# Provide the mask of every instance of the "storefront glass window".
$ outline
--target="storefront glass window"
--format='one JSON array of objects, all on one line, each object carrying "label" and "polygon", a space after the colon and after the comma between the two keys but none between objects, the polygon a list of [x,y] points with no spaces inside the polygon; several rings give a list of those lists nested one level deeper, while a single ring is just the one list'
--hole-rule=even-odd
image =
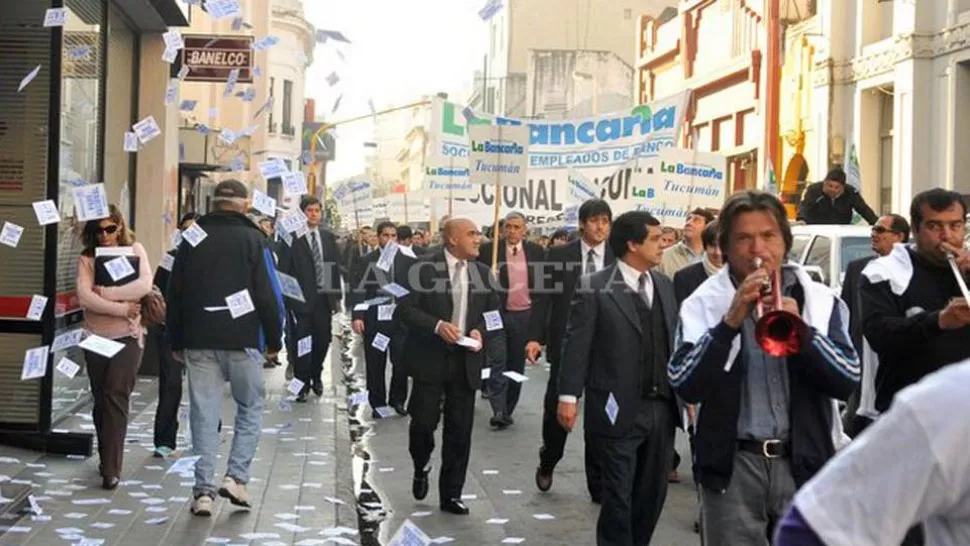
[{"label": "storefront glass window", "polygon": [[[105,6],[102,0],[65,0],[64,5],[69,10],[68,23],[63,30],[61,98],[59,204],[62,221],[59,225],[57,256],[57,295],[55,336],[81,327],[83,319],[76,296],[76,269],[82,247],[79,236],[83,225],[75,221],[72,188],[78,185],[101,182],[103,172],[101,142],[103,130],[101,126],[103,98]],[[89,385],[82,351],[75,347],[52,354],[54,365],[66,356],[82,367],[73,379],[59,373],[53,373],[52,421],[56,422],[76,408],[80,402],[88,400]]]}]

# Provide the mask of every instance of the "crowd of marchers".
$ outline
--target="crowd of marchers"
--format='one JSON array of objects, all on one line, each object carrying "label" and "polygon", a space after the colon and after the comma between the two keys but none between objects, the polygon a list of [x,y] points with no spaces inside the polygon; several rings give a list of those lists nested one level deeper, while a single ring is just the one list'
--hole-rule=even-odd
[{"label": "crowd of marchers", "polygon": [[[443,512],[469,514],[462,500],[478,390],[494,413],[488,424],[498,433],[513,428],[526,366],[544,359],[549,365],[534,481],[540,492],[550,491],[570,433],[582,417],[587,485],[591,500],[601,505],[594,540],[601,545],[648,545],[661,515],[669,482],[679,481],[676,429],[689,435],[689,460],[699,494],[697,529],[705,545],[970,544],[970,465],[960,450],[970,443],[970,425],[944,415],[962,415],[970,369],[970,308],[965,296],[970,254],[965,248],[967,210],[961,195],[940,188],[916,194],[908,216],[876,216],[836,168],[823,181],[808,188],[797,216],[802,222],[848,224],[855,212],[871,224],[872,256],[849,264],[839,294],[790,259],[793,237],[785,207],[775,195],[757,191],[736,192],[719,211],[697,209],[688,214],[676,243],[651,213],[633,210],[614,217],[608,202],[594,198],[580,205],[577,229],[531,239],[525,215],[512,211],[492,230],[464,218],[444,218],[433,235],[389,222],[359,230],[344,244],[322,224],[321,202],[309,196],[301,200],[307,231],[284,237],[274,233],[273,220],[251,216],[246,186],[231,180],[217,185],[212,213],[191,219],[206,236],[194,245],[184,240],[173,252],[161,280],[168,310],[161,337],[169,369],[156,422],[156,452],[165,457],[174,446],[182,366],[188,375],[196,482],[192,513],[210,515],[217,494],[240,506],[250,506],[246,483],[259,437],[263,393],[262,367],[275,367],[285,337],[288,378],[295,377],[297,403],[322,394],[321,370],[333,333],[333,316],[345,309],[363,347],[369,409],[377,420],[395,413],[409,417],[409,451],[413,464],[412,493],[420,501],[429,493],[436,430],[443,419],[437,499]],[[80,262],[78,284],[88,329],[123,342],[126,347],[91,377],[105,488],[117,486],[130,390],[142,347],[139,303],[152,285],[145,256],[137,289],[95,286],[92,259]],[[213,484],[224,382],[228,381],[237,407],[232,448],[222,485]],[[117,212],[85,228],[87,247],[129,245],[144,255]],[[281,289],[283,275],[299,284],[299,298]],[[245,290],[248,301],[227,300]]]}]

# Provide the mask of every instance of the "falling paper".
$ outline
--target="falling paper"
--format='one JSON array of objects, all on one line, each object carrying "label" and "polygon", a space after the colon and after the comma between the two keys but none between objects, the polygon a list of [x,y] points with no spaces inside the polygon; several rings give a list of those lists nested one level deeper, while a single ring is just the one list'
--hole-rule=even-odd
[{"label": "falling paper", "polygon": [[331,72],[326,78],[327,83],[332,87],[337,84],[340,80],[339,75],[335,72]]},{"label": "falling paper", "polygon": [[540,514],[535,514],[534,513],[533,518],[537,520],[551,520],[555,519],[555,516],[546,513],[542,513]]},{"label": "falling paper", "polygon": [[172,79],[167,87],[164,102],[167,105],[171,105],[175,104],[177,98],[179,86],[179,79]]},{"label": "falling paper", "polygon": [[161,131],[153,116],[148,116],[134,125],[133,128],[138,137],[139,140],[143,145],[160,135]]},{"label": "falling paper", "polygon": [[88,60],[90,57],[91,47],[87,45],[79,45],[70,47],[68,51],[68,58],[71,60]]},{"label": "falling paper", "polygon": [[41,68],[41,65],[37,65],[36,67],[23,78],[18,88],[18,93],[22,91],[38,74]]},{"label": "falling paper", "polygon": [[0,244],[15,248],[17,247],[25,229],[18,225],[8,222],[4,222],[3,228],[0,231]]},{"label": "falling paper", "polygon": [[175,259],[173,255],[166,253],[162,258],[159,265],[161,268],[167,271],[171,271],[174,264]]},{"label": "falling paper", "polygon": [[108,207],[104,184],[93,184],[77,187],[72,189],[77,217],[77,221],[83,222],[100,219],[108,217]]},{"label": "falling paper", "polygon": [[240,69],[236,68],[231,70],[228,76],[223,93],[223,97],[230,97],[234,88],[237,83],[240,72]]},{"label": "falling paper", "polygon": [[47,368],[49,352],[49,346],[43,346],[26,351],[23,363],[21,380],[29,380],[45,376]]},{"label": "falling paper", "polygon": [[31,300],[26,317],[31,320],[41,320],[42,317],[47,305],[48,299],[47,297],[39,295],[33,295]]},{"label": "falling paper", "polygon": [[607,403],[605,409],[607,415],[611,423],[611,425],[615,425],[618,412],[618,404],[612,392],[610,392]]},{"label": "falling paper", "polygon": [[84,332],[81,328],[73,330],[55,336],[51,350],[54,352],[61,351],[79,344],[82,339]]},{"label": "falling paper", "polygon": [[32,203],[34,211],[40,225],[46,225],[56,223],[60,221],[59,213],[56,205],[53,200],[45,200]]},{"label": "falling paper", "polygon": [[308,189],[302,171],[284,173],[281,177],[285,192],[289,195],[300,196],[304,195],[308,193]]},{"label": "falling paper", "polygon": [[524,542],[525,540],[524,538],[516,537],[507,537],[502,540],[503,545],[504,544],[519,544]]},{"label": "falling paper", "polygon": [[284,296],[288,297],[297,301],[304,302],[306,301],[298,281],[293,277],[284,273],[277,271],[277,275],[280,282],[281,290]]},{"label": "falling paper", "polygon": [[198,456],[194,456],[190,457],[184,457],[177,460],[167,469],[166,474],[185,474],[194,470],[196,462],[201,458]]},{"label": "falling paper", "polygon": [[101,355],[107,358],[112,358],[126,346],[124,344],[93,334],[91,334],[79,344],[81,348]]},{"label": "falling paper", "polygon": [[235,132],[227,128],[223,128],[219,133],[219,139],[229,145],[231,145],[237,140],[238,136]]},{"label": "falling paper", "polygon": [[124,135],[123,150],[126,152],[137,152],[139,143],[136,133],[130,132],[125,132]]},{"label": "falling paper", "polygon": [[276,211],[276,200],[264,193],[258,189],[254,189],[252,207],[270,217],[275,217]]},{"label": "falling paper", "polygon": [[491,518],[486,521],[487,524],[494,524],[503,525],[509,521],[509,519],[505,518]]},{"label": "falling paper", "polygon": [[500,313],[496,310],[488,311],[483,314],[485,321],[487,331],[492,331],[501,329],[504,327]]},{"label": "falling paper", "polygon": [[226,297],[225,299],[231,315],[234,320],[249,313],[255,311],[255,307],[248,289],[244,289]]},{"label": "falling paper", "polygon": [[420,529],[408,519],[405,520],[395,533],[388,544],[388,546],[426,546],[431,544],[431,539]]},{"label": "falling paper", "polygon": [[207,234],[196,222],[187,229],[181,233],[181,237],[191,245],[191,246],[196,247],[207,237]]},{"label": "falling paper", "polygon": [[488,367],[486,368],[482,368],[481,373],[481,378],[482,380],[486,380],[490,378],[491,374],[491,369],[492,368]]},{"label": "falling paper", "polygon": [[502,9],[503,5],[501,0],[489,0],[485,7],[481,10],[480,10],[478,14],[481,19],[485,21],[488,21],[496,15]]},{"label": "falling paper", "polygon": [[407,289],[396,283],[390,283],[380,288],[380,290],[390,294],[395,297],[402,298],[406,296],[409,292]]},{"label": "falling paper", "polygon": [[194,110],[198,102],[194,100],[183,100],[180,104],[180,111],[190,111]]},{"label": "falling paper", "polygon": [[67,18],[67,8],[53,8],[46,10],[43,25],[45,27],[62,27],[66,24]]},{"label": "falling paper", "polygon": [[206,3],[206,7],[209,14],[213,19],[218,20],[230,17],[241,16],[241,9],[237,0],[208,0]]},{"label": "falling paper", "polygon": [[80,367],[78,364],[66,357],[62,357],[56,367],[57,370],[69,378],[74,378],[80,369]]},{"label": "falling paper", "polygon": [[165,62],[169,64],[173,64],[178,55],[178,50],[171,48],[166,48],[163,52],[161,59]]},{"label": "falling paper", "polygon": [[298,340],[298,357],[302,357],[306,355],[311,353],[312,349],[312,336],[307,336]]},{"label": "falling paper", "polygon": [[503,375],[516,382],[521,383],[528,380],[528,377],[518,372],[512,371],[503,372]]},{"label": "falling paper", "polygon": [[385,352],[390,341],[390,338],[381,333],[377,333],[373,339],[372,346],[382,352]]},{"label": "falling paper", "polygon": [[162,34],[164,45],[165,43],[166,48],[177,49],[182,49],[184,46],[184,41],[180,32],[176,30],[170,30]]},{"label": "falling paper", "polygon": [[183,80],[186,78],[190,71],[190,69],[187,65],[183,65],[179,72],[177,76],[179,80]]},{"label": "falling paper", "polygon": [[457,345],[473,349],[477,349],[481,348],[481,343],[477,340],[473,338],[467,336],[463,336],[457,340]]},{"label": "falling paper", "polygon": [[316,41],[324,45],[328,40],[332,40],[347,43],[352,43],[342,33],[338,31],[328,30],[316,30]]},{"label": "falling paper", "polygon": [[342,93],[336,100],[332,109],[332,113],[335,113],[338,109],[341,102],[342,97]]},{"label": "falling paper", "polygon": [[126,256],[120,256],[104,263],[105,270],[107,270],[113,281],[117,282],[134,274],[137,273]]},{"label": "falling paper", "polygon": [[380,255],[376,266],[383,271],[389,272],[395,257],[399,249],[399,245],[392,241],[383,248]]},{"label": "falling paper", "polygon": [[274,158],[262,161],[258,164],[261,176],[265,179],[267,179],[282,177],[287,171],[285,164],[281,160]]},{"label": "falling paper", "polygon": [[396,304],[378,305],[378,321],[391,321],[393,318],[394,312],[396,308]]},{"label": "falling paper", "polygon": [[503,494],[506,495],[521,495],[523,491],[519,490],[505,489],[507,490],[502,490]]}]

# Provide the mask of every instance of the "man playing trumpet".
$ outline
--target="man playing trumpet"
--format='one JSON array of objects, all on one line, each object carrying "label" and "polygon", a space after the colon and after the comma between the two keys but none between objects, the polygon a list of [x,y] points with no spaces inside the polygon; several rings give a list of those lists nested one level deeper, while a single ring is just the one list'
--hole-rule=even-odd
[{"label": "man playing trumpet", "polygon": [[784,263],[793,239],[783,205],[774,195],[757,190],[734,194],[723,207],[718,226],[718,242],[728,266],[706,280],[681,306],[677,346],[667,368],[671,385],[686,402],[697,404],[695,439],[695,477],[701,485],[702,540],[706,546],[766,546],[772,528],[799,487],[824,465],[842,441],[841,424],[834,399],[847,399],[859,382],[859,362],[848,333],[848,312],[845,304],[828,287],[812,280],[801,267]]}]

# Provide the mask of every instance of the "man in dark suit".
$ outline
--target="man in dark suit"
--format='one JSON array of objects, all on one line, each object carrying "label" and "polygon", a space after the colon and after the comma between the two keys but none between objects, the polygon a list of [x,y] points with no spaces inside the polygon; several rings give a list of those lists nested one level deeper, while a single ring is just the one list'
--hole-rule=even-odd
[{"label": "man in dark suit", "polygon": [[377,249],[376,234],[374,230],[371,226],[362,226],[348,242],[346,246],[342,251],[343,265],[346,272],[345,278],[352,282],[353,276],[355,272],[359,272],[362,258],[373,251]]},{"label": "man in dark suit", "polygon": [[[545,394],[542,429],[542,446],[539,451],[539,463],[535,477],[536,486],[544,492],[551,488],[554,468],[562,458],[568,433],[558,422],[556,415],[559,395],[558,386],[562,344],[571,302],[581,276],[597,272],[614,263],[613,253],[606,241],[609,236],[612,212],[608,202],[598,199],[583,202],[578,212],[579,226],[581,237],[566,244],[549,250],[541,279],[548,281],[537,292],[526,351],[526,355],[530,362],[535,362],[541,352],[542,345],[546,346],[546,358],[551,367]],[[593,502],[600,502],[600,472],[591,441],[587,435],[585,445],[585,469],[588,489]]]},{"label": "man in dark suit", "polygon": [[[457,218],[446,222],[444,233],[445,249],[418,260],[409,276],[408,294],[399,300],[395,315],[408,329],[405,350],[408,371],[413,380],[410,404],[409,450],[414,464],[413,495],[419,501],[428,494],[428,477],[435,432],[443,410],[445,423],[442,438],[442,467],[439,477],[439,498],[441,510],[464,516],[469,513],[461,498],[470,452],[476,390],[480,387],[485,354],[482,349],[487,317],[498,313],[499,303],[487,266],[478,262],[480,232],[471,220]],[[494,330],[488,334],[501,334],[501,330]]]},{"label": "man in dark suit", "polygon": [[[515,423],[512,416],[520,396],[521,384],[505,376],[504,372],[511,371],[523,374],[525,370],[525,345],[529,339],[528,334],[540,267],[545,258],[545,252],[540,246],[525,239],[527,232],[527,221],[524,215],[518,212],[511,212],[506,216],[503,228],[505,236],[498,241],[497,261],[501,317],[506,335],[506,363],[492,368],[488,384],[488,394],[494,414],[490,421],[491,426],[502,430]],[[479,261],[491,267],[494,242],[481,245]]]},{"label": "man in dark suit", "polygon": [[415,258],[422,256],[426,253],[426,248],[419,246],[415,244],[415,236],[410,226],[403,224],[397,226],[397,243],[403,252],[410,257]]},{"label": "man in dark suit", "polygon": [[[379,409],[390,405],[399,415],[405,415],[408,383],[407,376],[401,365],[403,344],[406,331],[386,313],[389,308],[393,314],[393,301],[375,305],[368,305],[363,302],[382,296],[388,296],[385,292],[378,293],[381,288],[393,283],[406,287],[408,273],[416,258],[407,256],[400,246],[396,245],[397,229],[392,222],[382,222],[377,227],[379,249],[365,256],[361,263],[361,271],[356,273],[353,290],[352,328],[355,333],[363,336],[366,368],[366,382],[373,419],[382,418]],[[386,366],[389,356],[392,363],[392,373],[389,399],[385,379]],[[374,346],[378,334],[390,340],[383,350]],[[386,272],[382,267],[380,260],[384,253],[393,253]]]},{"label": "man in dark suit", "polygon": [[[852,261],[846,267],[846,271],[842,286],[841,298],[849,308],[850,334],[854,346],[863,363],[862,376],[859,386],[849,398],[843,417],[843,427],[846,433],[853,438],[859,434],[871,423],[876,414],[874,406],[874,392],[875,370],[866,369],[867,363],[879,362],[875,353],[866,358],[864,354],[862,308],[861,293],[859,289],[863,269],[874,259],[890,254],[895,244],[909,242],[910,226],[905,217],[895,214],[881,216],[872,227],[871,236],[871,247],[875,254]],[[870,386],[871,401],[867,395],[865,407],[861,407],[863,391]]]},{"label": "man in dark suit", "polygon": [[431,233],[426,234],[426,253],[431,254],[442,251],[444,248],[444,228],[451,216],[446,214],[441,217],[438,223],[438,236],[440,240],[437,244],[431,244],[433,238]]},{"label": "man in dark suit", "polygon": [[[308,392],[312,389],[317,396],[323,396],[322,364],[328,353],[332,335],[332,316],[340,311],[342,287],[339,265],[340,256],[334,234],[321,226],[322,212],[321,202],[314,196],[305,196],[301,199],[300,207],[307,219],[307,235],[300,237],[294,234],[290,245],[280,245],[279,269],[295,278],[303,290],[305,302],[299,302],[290,297],[285,299],[292,335],[287,338],[289,360],[294,361],[294,376],[305,383],[303,390],[297,395],[297,402],[306,402]],[[298,341],[311,335],[311,352],[298,358]]]},{"label": "man in dark suit", "polygon": [[572,430],[578,414],[578,398],[585,392],[585,425],[594,441],[602,464],[602,504],[596,532],[598,546],[649,544],[666,497],[670,450],[678,417],[675,399],[666,376],[667,362],[673,346],[677,317],[677,306],[671,281],[665,275],[649,270],[660,264],[662,255],[660,222],[647,212],[633,211],[619,216],[613,223],[609,243],[618,260],[616,264],[589,276],[589,290],[576,291],[570,312],[563,350],[559,381],[558,419],[565,429]]}]

